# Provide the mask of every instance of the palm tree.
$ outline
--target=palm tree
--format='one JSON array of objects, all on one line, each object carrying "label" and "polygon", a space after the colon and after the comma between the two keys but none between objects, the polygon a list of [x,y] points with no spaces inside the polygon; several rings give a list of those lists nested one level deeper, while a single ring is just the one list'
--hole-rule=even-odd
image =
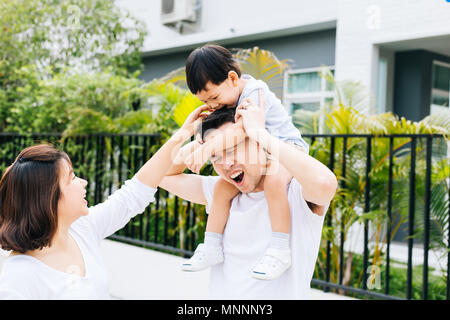
[{"label": "palm tree", "polygon": [[[409,196],[408,189],[404,187],[409,181],[410,146],[411,138],[395,138],[393,147],[394,171],[393,200],[395,204],[393,216],[398,218],[390,221],[387,212],[387,201],[390,147],[388,138],[372,138],[371,167],[369,175],[371,181],[370,204],[369,212],[363,213],[366,182],[365,176],[367,139],[363,138],[346,138],[346,172],[344,177],[342,171],[344,139],[335,138],[335,172],[341,182],[341,187],[332,205],[333,211],[331,228],[324,227],[324,245],[328,239],[332,244],[332,268],[331,281],[337,281],[338,272],[343,272],[343,283],[349,286],[351,279],[358,279],[354,285],[360,286],[362,274],[352,275],[353,248],[357,243],[351,244],[344,270],[340,270],[339,251],[341,246],[340,237],[342,232],[345,241],[349,240],[348,235],[350,228],[355,224],[371,223],[372,245],[370,254],[373,266],[380,266],[382,256],[385,255],[387,230],[389,225],[391,241],[402,224],[407,221]],[[318,128],[322,126],[326,133],[339,134],[379,134],[422,133],[443,134],[447,141],[450,130],[450,112],[429,116],[419,122],[412,122],[389,113],[379,114],[371,114],[370,99],[364,97],[364,88],[358,84],[350,81],[336,82],[329,71],[325,70],[321,72],[333,86],[335,95],[333,103],[315,112],[297,110],[293,116],[293,120],[303,133],[318,133]],[[447,248],[444,237],[448,232],[449,185],[446,180],[449,176],[449,163],[444,151],[433,158],[431,212],[432,230],[432,248]],[[424,200],[424,182],[425,164],[423,155],[426,151],[423,144],[419,142],[416,149],[417,157],[416,166],[417,170],[416,199],[416,231],[420,232],[422,228]],[[330,158],[330,140],[317,139],[311,147],[311,154],[327,165]],[[317,272],[323,275],[326,251],[323,244],[319,258]]]},{"label": "palm tree", "polygon": [[281,99],[283,94],[284,75],[286,71],[290,69],[290,61],[286,59],[284,60],[279,60],[273,52],[255,47],[248,49],[235,49],[234,57],[240,64],[242,73],[251,75],[256,79],[263,80],[277,97]]},{"label": "palm tree", "polygon": [[[283,79],[285,71],[290,68],[288,60],[280,60],[270,51],[255,47],[250,49],[233,49],[233,55],[240,65],[242,73],[249,74],[255,78],[265,81],[271,90],[281,99],[283,91]],[[201,101],[191,94],[187,92],[185,98],[175,106],[174,113],[174,119],[178,125],[182,124],[186,118],[197,106],[201,105]],[[185,73],[184,67],[182,67],[170,72],[160,79],[162,82],[172,84],[184,89],[187,89]]]}]

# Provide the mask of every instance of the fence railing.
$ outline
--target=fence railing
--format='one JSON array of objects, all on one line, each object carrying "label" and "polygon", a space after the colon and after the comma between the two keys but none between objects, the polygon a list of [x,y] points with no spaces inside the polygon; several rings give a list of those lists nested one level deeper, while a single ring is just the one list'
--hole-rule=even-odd
[{"label": "fence railing", "polygon": [[[360,134],[347,135],[303,135],[311,144],[310,154],[333,170],[339,179],[339,190],[326,215],[321,245],[312,284],[329,291],[383,299],[449,299],[450,229],[450,218],[449,194],[450,174],[447,139],[439,135],[406,134],[377,136]],[[67,152],[72,160],[75,173],[88,180],[87,197],[90,204],[102,202],[126,180],[131,177],[160,146],[159,135],[129,134],[99,134],[61,139],[60,135],[44,134],[24,135],[0,133],[0,174],[14,159],[20,150],[35,143],[47,142],[55,144]],[[156,197],[156,201],[148,206],[143,214],[137,216],[111,238],[117,240],[186,256],[190,256],[198,243],[202,242],[206,219],[204,207],[185,201],[159,188]],[[211,172],[211,167],[205,169],[207,174]],[[430,253],[434,259],[430,263]],[[395,243],[395,256],[392,250]]]}]

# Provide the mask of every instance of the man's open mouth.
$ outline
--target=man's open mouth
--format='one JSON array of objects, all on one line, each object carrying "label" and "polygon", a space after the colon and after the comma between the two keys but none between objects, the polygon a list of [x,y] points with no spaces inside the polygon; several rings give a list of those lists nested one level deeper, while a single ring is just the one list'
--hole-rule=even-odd
[{"label": "man's open mouth", "polygon": [[239,184],[243,179],[244,175],[244,172],[243,171],[240,171],[236,172],[231,175],[230,176],[231,179],[235,181],[235,182]]}]

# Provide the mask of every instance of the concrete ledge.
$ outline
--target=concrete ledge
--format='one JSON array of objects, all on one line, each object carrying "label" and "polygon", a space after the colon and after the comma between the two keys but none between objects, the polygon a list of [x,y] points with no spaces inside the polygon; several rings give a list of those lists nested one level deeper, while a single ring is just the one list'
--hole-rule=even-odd
[{"label": "concrete ledge", "polygon": [[208,295],[208,290],[209,270],[199,272],[191,273],[184,272],[180,270],[181,263],[184,259],[180,257],[109,240],[104,240],[101,245],[101,250],[110,275],[110,292],[113,297],[119,299],[152,299],[173,300],[180,299],[184,300],[191,299],[207,299]]},{"label": "concrete ledge", "polygon": [[[110,277],[110,292],[113,299],[138,300],[208,300],[209,270],[198,272],[182,272],[180,266],[184,259],[177,256],[105,239],[101,244],[101,249]],[[311,300],[351,300],[352,298],[331,293],[325,293],[319,290],[311,289]],[[4,260],[8,257],[9,253],[0,249],[0,272]]]}]

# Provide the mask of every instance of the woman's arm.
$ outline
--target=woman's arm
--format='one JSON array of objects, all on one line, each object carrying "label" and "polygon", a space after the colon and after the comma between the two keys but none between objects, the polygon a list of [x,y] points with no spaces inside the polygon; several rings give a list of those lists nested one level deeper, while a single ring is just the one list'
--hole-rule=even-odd
[{"label": "woman's arm", "polygon": [[195,131],[195,127],[200,123],[202,117],[201,112],[209,108],[205,106],[201,106],[191,113],[181,128],[159,149],[155,155],[142,166],[132,179],[127,181],[104,202],[90,208],[88,216],[83,219],[78,219],[80,224],[87,220],[91,226],[93,226],[95,237],[99,241],[109,236],[127,224],[136,215],[143,212],[150,202],[154,201],[154,195],[157,191],[157,187],[161,182],[166,173],[172,165],[173,161],[183,142],[191,137]]},{"label": "woman's arm", "polygon": [[136,173],[136,177],[143,183],[151,187],[156,188],[172,167],[182,144],[194,134],[196,128],[199,124],[203,117],[202,113],[210,108],[206,105],[196,108],[191,114],[190,114],[181,128],[161,147],[151,159],[147,161],[141,169]]}]

